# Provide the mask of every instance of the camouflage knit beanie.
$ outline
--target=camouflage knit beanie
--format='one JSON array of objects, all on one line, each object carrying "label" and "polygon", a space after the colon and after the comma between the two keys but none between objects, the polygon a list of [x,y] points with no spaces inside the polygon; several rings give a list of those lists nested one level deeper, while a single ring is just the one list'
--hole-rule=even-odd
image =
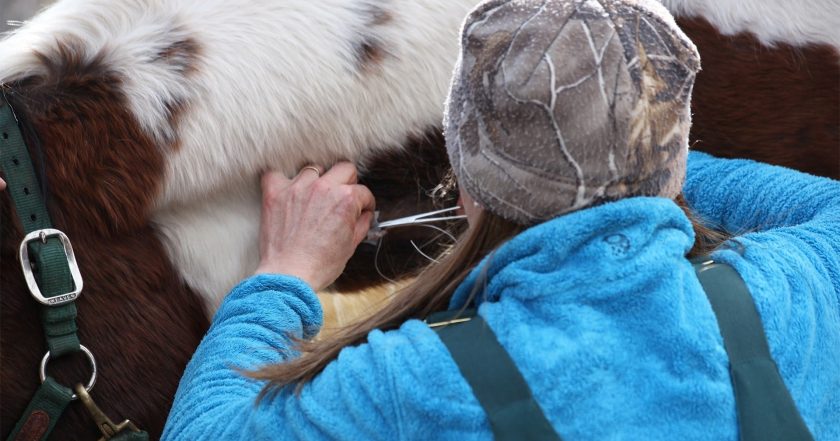
[{"label": "camouflage knit beanie", "polygon": [[680,192],[685,174],[690,122],[690,98],[700,59],[695,46],[676,25],[669,13],[656,0],[489,0],[479,5],[466,19],[462,29],[461,50],[446,106],[444,125],[448,153],[460,186],[488,211],[522,225],[531,225],[574,210],[630,196],[658,196],[673,198]]}]

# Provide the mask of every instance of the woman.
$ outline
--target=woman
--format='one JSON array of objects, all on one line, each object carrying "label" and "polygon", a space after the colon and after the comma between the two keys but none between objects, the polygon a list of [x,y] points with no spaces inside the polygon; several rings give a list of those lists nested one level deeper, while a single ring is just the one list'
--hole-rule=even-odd
[{"label": "woman", "polygon": [[455,247],[380,311],[327,341],[309,341],[321,326],[321,310],[314,292],[332,283],[369,227],[374,198],[356,182],[354,166],[343,162],[326,171],[310,165],[291,181],[274,172],[265,175],[262,260],[258,272],[231,291],[185,373],[167,425],[164,439],[491,439],[487,414],[436,332],[421,320],[436,311],[474,306],[517,367],[551,428],[566,439],[737,439],[738,425],[727,357],[714,314],[687,257],[696,236],[685,212],[674,202],[681,190],[699,214],[728,232],[746,233],[711,255],[735,267],[749,287],[766,332],[772,355],[805,423],[817,439],[840,439],[840,215],[840,183],[747,161],[724,161],[700,154],[691,154],[685,185],[690,92],[700,62],[695,48],[658,4],[645,2],[548,0],[544,2],[493,0],[480,5],[464,22],[461,53],[448,100],[444,134],[471,227]]}]

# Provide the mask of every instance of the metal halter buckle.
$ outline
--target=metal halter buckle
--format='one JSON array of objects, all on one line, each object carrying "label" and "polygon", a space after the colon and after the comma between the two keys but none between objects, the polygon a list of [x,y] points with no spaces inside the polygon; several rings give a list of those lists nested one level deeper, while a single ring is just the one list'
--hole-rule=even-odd
[{"label": "metal halter buckle", "polygon": [[[96,382],[97,376],[97,366],[96,361],[91,351],[83,345],[79,345],[80,349],[87,357],[92,370],[91,376],[88,382],[83,388],[88,392],[92,389]],[[40,364],[39,371],[39,377],[42,384],[46,379],[46,368],[51,356],[51,352],[47,351]],[[73,394],[70,400],[74,400],[78,399],[78,395]]]},{"label": "metal halter buckle", "polygon": [[[26,235],[20,246],[19,255],[23,273],[31,295],[40,303],[49,306],[57,306],[71,302],[77,299],[80,295],[83,285],[82,278],[68,237],[62,231],[55,229],[40,229],[32,232]],[[38,286],[33,273],[29,257],[28,243],[37,240],[45,243],[48,237],[58,237],[62,243],[71,275],[75,286],[74,291],[47,298],[43,296]]]}]

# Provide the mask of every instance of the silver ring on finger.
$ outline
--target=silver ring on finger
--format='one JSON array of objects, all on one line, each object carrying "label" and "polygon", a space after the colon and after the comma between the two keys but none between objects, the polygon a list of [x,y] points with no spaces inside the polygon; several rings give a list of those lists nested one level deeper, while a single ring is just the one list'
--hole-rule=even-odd
[{"label": "silver ring on finger", "polygon": [[301,174],[304,170],[313,170],[319,178],[321,176],[321,172],[319,168],[315,166],[309,165],[304,167],[300,170]]}]

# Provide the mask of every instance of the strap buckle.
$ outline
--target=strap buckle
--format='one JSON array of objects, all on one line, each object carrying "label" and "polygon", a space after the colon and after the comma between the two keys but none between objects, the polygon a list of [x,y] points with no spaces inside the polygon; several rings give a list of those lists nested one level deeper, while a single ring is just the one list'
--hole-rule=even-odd
[{"label": "strap buckle", "polygon": [[[31,295],[40,303],[49,306],[57,306],[72,302],[77,299],[80,295],[83,285],[81,274],[69,239],[62,231],[55,229],[40,229],[27,234],[21,243],[19,251],[19,255],[24,277]],[[29,257],[29,250],[27,245],[31,242],[38,240],[45,244],[48,237],[58,237],[62,244],[67,260],[68,265],[75,287],[74,291],[47,298],[43,296],[33,274]]]},{"label": "strap buckle", "polygon": [[114,424],[112,420],[97,406],[88,392],[82,384],[77,384],[74,389],[77,395],[96,424],[103,436],[98,441],[107,441],[115,437],[127,429],[136,432],[142,432],[134,423],[127,419],[118,424]]}]

